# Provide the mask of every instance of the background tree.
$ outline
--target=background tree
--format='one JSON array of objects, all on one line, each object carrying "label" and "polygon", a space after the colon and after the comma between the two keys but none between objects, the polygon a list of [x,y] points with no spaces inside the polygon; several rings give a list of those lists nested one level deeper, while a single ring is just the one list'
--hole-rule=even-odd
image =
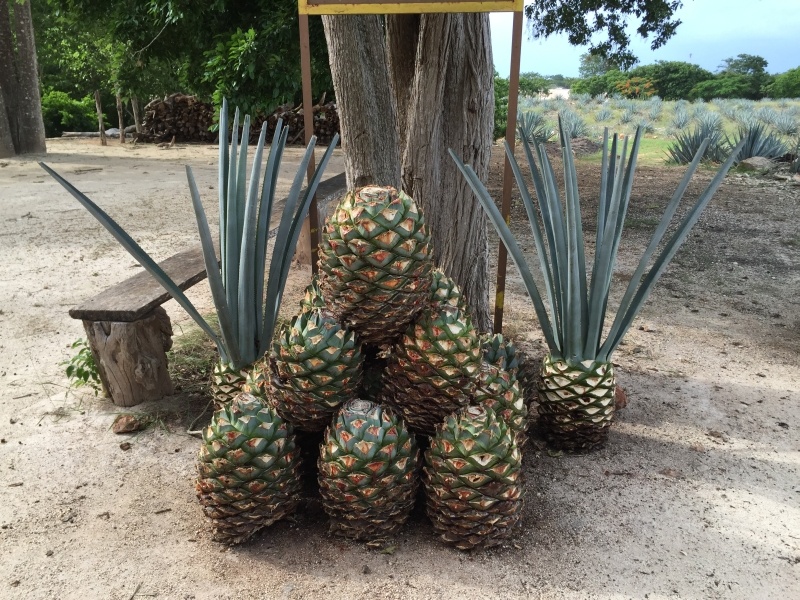
[{"label": "background tree", "polygon": [[800,98],[800,67],[796,67],[776,76],[771,84],[766,85],[766,93],[769,97],[776,98]]},{"label": "background tree", "polygon": [[697,84],[714,78],[713,73],[694,64],[680,61],[657,61],[653,64],[638,66],[628,72],[629,77],[639,77],[647,79],[653,83],[654,93],[658,95],[665,100],[675,100],[688,98],[691,90]]},{"label": "background tree", "polygon": [[2,99],[0,104],[4,109],[6,119],[0,119],[0,153],[10,156],[13,147],[13,154],[26,154],[30,152],[45,152],[45,147],[41,100],[39,93],[39,73],[36,57],[36,41],[34,36],[30,1],[12,2],[0,0],[0,95]]},{"label": "background tree", "polygon": [[[323,18],[330,52],[334,84],[338,98],[344,151],[358,158],[346,158],[348,183],[392,184],[396,168],[377,169],[376,161],[366,149],[374,147],[376,139],[395,139],[387,131],[387,123],[393,123],[399,143],[402,188],[423,205],[433,236],[436,263],[464,290],[477,325],[486,330],[490,323],[488,301],[488,247],[484,215],[473,195],[446,154],[449,147],[486,180],[494,122],[493,67],[487,14],[397,15],[387,17],[383,33],[378,24],[365,25],[366,16],[332,16]],[[680,1],[638,0],[623,3],[582,0],[536,0],[525,9],[532,35],[539,37],[566,31],[574,45],[592,43],[596,33],[606,32],[609,38],[591,46],[595,52],[628,67],[636,61],[628,49],[629,37],[624,30],[629,16],[641,21],[637,31],[642,37],[654,36],[652,48],[660,47],[674,32],[679,22],[672,17]],[[363,104],[351,105],[341,99],[347,87],[353,95],[371,95],[387,93],[380,70],[386,70],[391,101],[381,103],[380,112],[361,112]],[[369,50],[358,54],[356,37],[369,30]],[[374,59],[375,54],[381,55],[380,45],[385,47],[387,63]],[[395,148],[383,146],[385,152],[393,157]],[[339,60],[338,53],[347,53],[348,60]]]},{"label": "background tree", "polygon": [[601,76],[611,70],[620,70],[619,65],[614,60],[601,56],[592,54],[587,52],[580,56],[579,72],[580,78],[585,78]]},{"label": "background tree", "polygon": [[764,58],[756,55],[744,54],[740,54],[735,57],[725,59],[719,67],[719,74],[720,78],[741,76],[747,81],[748,88],[745,94],[739,97],[754,99],[760,99],[763,95],[763,88],[771,82],[771,77],[766,70],[768,63]]},{"label": "background tree", "polygon": [[549,81],[543,76],[535,72],[528,72],[524,73],[521,73],[519,79],[519,95],[534,97],[540,94],[547,94],[550,86]]}]

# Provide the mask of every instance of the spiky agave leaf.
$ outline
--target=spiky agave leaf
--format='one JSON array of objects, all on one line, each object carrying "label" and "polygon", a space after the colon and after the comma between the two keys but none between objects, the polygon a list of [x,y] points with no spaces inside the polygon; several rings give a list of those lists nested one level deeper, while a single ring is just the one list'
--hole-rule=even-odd
[{"label": "spiky agave leaf", "polygon": [[227,142],[228,122],[227,102],[223,101],[220,119],[219,183],[220,193],[220,262],[217,258],[207,219],[191,168],[187,166],[187,177],[198,226],[209,283],[220,323],[220,335],[203,319],[182,291],[144,250],[110,217],[87,197],[45,164],[39,164],[79,201],[176,300],[216,344],[222,362],[228,364],[231,370],[241,370],[263,355],[271,341],[290,264],[302,222],[339,137],[334,136],[301,199],[301,187],[313,153],[316,137],[312,139],[300,164],[284,208],[275,244],[264,298],[264,278],[269,222],[279,174],[280,161],[287,139],[288,131],[279,120],[270,150],[260,196],[258,190],[266,128],[264,123],[257,147],[249,184],[246,180],[249,117],[245,116],[241,140],[237,139],[239,117],[237,108],[230,147]]},{"label": "spiky agave leaf", "polygon": [[664,235],[702,155],[703,148],[698,152],[674,194],[651,240],[627,289],[608,338],[601,342],[613,269],[632,188],[634,170],[641,134],[638,130],[628,159],[624,145],[620,156],[616,158],[617,136],[613,138],[610,153],[608,149],[608,131],[604,136],[600,201],[598,211],[595,258],[591,284],[587,283],[576,170],[568,135],[562,130],[562,155],[565,170],[566,210],[562,212],[562,204],[555,183],[556,177],[543,146],[537,148],[539,167],[529,144],[523,142],[539,203],[544,232],[539,228],[537,212],[511,148],[505,147],[530,221],[549,306],[549,314],[520,247],[483,184],[472,169],[462,163],[451,149],[451,155],[485,210],[519,270],[533,303],[547,343],[553,356],[575,363],[588,359],[606,362],[616,348],[661,274],[682,243],[730,169],[739,146],[722,166],[655,259],[645,277],[645,271]]}]

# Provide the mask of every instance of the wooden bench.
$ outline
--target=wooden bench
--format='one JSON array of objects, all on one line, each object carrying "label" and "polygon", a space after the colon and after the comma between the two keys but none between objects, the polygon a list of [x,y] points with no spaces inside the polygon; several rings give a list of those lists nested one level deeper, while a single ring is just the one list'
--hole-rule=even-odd
[{"label": "wooden bench", "polygon": [[[102,292],[69,312],[72,318],[82,320],[106,395],[118,406],[128,407],[175,393],[169,376],[166,352],[171,348],[173,331],[166,311],[160,306],[172,297],[149,273],[142,271]],[[206,278],[206,269],[200,244],[164,260],[160,266],[183,291]],[[329,202],[340,196],[346,188],[344,172],[321,183],[317,190],[318,211],[325,216]],[[271,238],[277,233],[277,228],[269,232]]]}]

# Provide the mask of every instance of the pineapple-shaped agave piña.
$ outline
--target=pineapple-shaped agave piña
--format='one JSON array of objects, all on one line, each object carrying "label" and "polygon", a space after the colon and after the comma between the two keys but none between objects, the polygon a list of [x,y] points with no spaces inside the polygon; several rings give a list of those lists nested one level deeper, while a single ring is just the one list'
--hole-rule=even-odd
[{"label": "pineapple-shaped agave pi\u00f1a", "polygon": [[205,514],[212,522],[216,540],[231,544],[242,542],[261,529],[292,513],[299,499],[300,487],[299,471],[300,455],[295,443],[292,427],[281,418],[274,409],[252,395],[240,394],[233,402],[223,407],[215,413],[211,423],[204,431],[198,463],[197,494]]},{"label": "pineapple-shaped agave pi\u00f1a", "polygon": [[469,315],[461,303],[458,288],[449,278],[440,273],[434,277],[428,305],[393,348],[383,379],[382,401],[396,408],[411,429],[429,435],[440,422],[451,413],[470,403],[477,384],[481,361],[480,341]]},{"label": "pineapple-shaped agave pi\u00f1a", "polygon": [[360,345],[354,333],[348,328],[342,326],[327,309],[316,308],[299,314],[287,325],[282,328],[274,343],[270,358],[271,369],[270,392],[274,403],[280,414],[299,429],[306,431],[322,431],[342,403],[355,397],[360,387],[363,361]]},{"label": "pineapple-shaped agave pi\u00f1a", "polygon": [[450,153],[489,216],[500,237],[519,270],[535,309],[549,352],[543,361],[539,386],[539,414],[551,444],[568,451],[581,452],[596,450],[605,443],[615,410],[615,377],[611,356],[622,340],[659,277],[689,233],[740,152],[737,146],[697,201],[687,212],[668,241],[661,243],[691,178],[709,143],[705,140],[672,198],[625,291],[606,337],[602,340],[615,261],[631,196],[636,159],[643,129],[638,128],[629,157],[626,138],[620,153],[616,136],[609,142],[608,131],[604,135],[601,177],[593,260],[590,278],[586,262],[576,170],[568,135],[561,126],[562,156],[565,175],[565,203],[561,201],[555,184],[555,174],[543,146],[535,148],[538,157],[523,138],[523,143],[539,205],[538,213],[511,147],[506,149],[531,226],[546,294],[541,293],[522,251],[485,187],[473,170]]},{"label": "pineapple-shaped agave pi\u00f1a", "polygon": [[397,532],[407,519],[413,506],[418,484],[418,451],[414,438],[391,410],[368,401],[357,399],[346,403],[326,432],[319,459],[319,482],[325,510],[331,518],[331,531],[349,538],[367,541],[384,540]]},{"label": "pineapple-shaped agave pi\u00f1a", "polygon": [[483,358],[475,395],[475,402],[493,409],[496,414],[506,422],[514,433],[521,450],[527,441],[528,415],[528,407],[523,397],[520,384],[517,378],[517,370],[518,366],[515,347],[511,342],[503,338],[502,334],[496,334],[485,338],[482,346]]},{"label": "pineapple-shaped agave pi\u00f1a", "polygon": [[431,244],[423,216],[413,199],[391,187],[369,186],[346,194],[326,222],[319,250],[320,287],[327,303],[338,319],[350,325],[359,335],[362,342],[379,345],[391,342],[404,331],[426,300],[431,279]]},{"label": "pineapple-shaped agave pi\u00f1a", "polygon": [[519,517],[522,504],[520,479],[521,467],[521,455],[510,427],[489,408],[482,406],[469,406],[450,416],[438,427],[425,456],[424,481],[427,513],[437,533],[443,541],[463,550],[497,545],[510,534]]}]

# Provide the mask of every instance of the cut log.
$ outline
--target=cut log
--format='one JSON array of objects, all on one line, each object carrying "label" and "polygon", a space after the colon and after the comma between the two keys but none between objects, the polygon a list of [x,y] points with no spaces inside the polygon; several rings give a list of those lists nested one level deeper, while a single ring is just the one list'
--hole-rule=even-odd
[{"label": "cut log", "polygon": [[129,407],[146,401],[157,400],[175,392],[169,376],[166,352],[172,346],[172,329],[168,315],[162,307],[156,307],[151,313],[139,320],[131,322],[83,321],[84,326],[105,392],[116,406]]}]

